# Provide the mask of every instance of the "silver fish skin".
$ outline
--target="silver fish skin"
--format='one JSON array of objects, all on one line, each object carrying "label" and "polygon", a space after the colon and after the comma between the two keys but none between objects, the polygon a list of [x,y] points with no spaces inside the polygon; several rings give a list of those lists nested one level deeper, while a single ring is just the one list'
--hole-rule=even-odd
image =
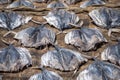
[{"label": "silver fish skin", "polygon": [[32,65],[32,59],[30,53],[26,48],[18,47],[14,47],[13,45],[9,45],[9,46],[0,50],[0,71],[11,72],[22,70],[25,66],[28,67],[30,65]]},{"label": "silver fish skin", "polygon": [[78,68],[79,65],[84,63],[88,61],[88,59],[82,56],[79,52],[73,51],[69,49],[58,47],[57,49],[50,51],[49,51],[43,55],[42,54],[41,61],[41,65],[43,66],[52,68],[57,69],[61,71],[72,71]]},{"label": "silver fish skin", "polygon": [[7,4],[12,2],[12,0],[0,0],[0,5]]},{"label": "silver fish skin", "polygon": [[54,26],[56,28],[62,31],[62,30],[72,28],[72,26],[68,24],[71,23],[77,25],[77,23],[78,23],[80,19],[75,13],[66,11],[61,9],[57,9],[55,10],[54,10],[50,12],[49,12],[47,16],[43,16],[44,20],[45,18],[46,20],[49,24]]},{"label": "silver fish skin", "polygon": [[96,61],[94,62],[87,67],[86,69],[79,73],[79,74],[76,80],[120,80],[120,75],[119,77],[120,72],[120,68],[117,66],[107,62],[100,61]]},{"label": "silver fish skin", "polygon": [[77,4],[75,3],[79,2],[83,0],[61,0],[67,4],[72,5],[73,4]]},{"label": "silver fish skin", "polygon": [[120,67],[120,43],[117,44],[113,45],[112,45],[106,48],[101,54],[101,59],[106,61],[110,61],[111,63],[118,64]]},{"label": "silver fish skin", "polygon": [[30,8],[35,8],[35,7],[31,1],[27,0],[19,0],[15,1],[6,7],[8,8],[12,8],[24,6]]},{"label": "silver fish skin", "polygon": [[118,9],[107,8],[103,7],[103,8],[92,10],[89,14],[89,15],[97,26],[108,29],[112,28],[116,28],[120,26],[120,10]]},{"label": "silver fish skin", "polygon": [[0,27],[3,28],[10,30],[12,30],[18,27],[20,27],[20,26],[25,24],[29,22],[32,18],[31,16],[26,16],[26,17],[21,15],[14,12],[7,12],[9,13],[5,12],[0,12]]},{"label": "silver fish skin", "polygon": [[38,27],[34,28],[36,27],[30,27],[23,30],[17,33],[14,37],[16,39],[20,40],[21,43],[26,47],[33,47],[37,48],[41,46],[45,46],[49,44],[53,44],[55,41],[56,36],[54,32],[51,30],[50,30],[44,26],[40,26]]},{"label": "silver fish skin", "polygon": [[30,0],[34,2],[43,3],[44,2],[45,3],[53,1],[51,0]]},{"label": "silver fish skin", "polygon": [[86,51],[93,50],[98,46],[95,45],[100,44],[104,42],[107,42],[106,38],[104,37],[100,31],[96,28],[80,28],[82,29],[74,30],[73,30],[66,34],[64,40],[66,44],[69,44],[81,49],[82,51]]},{"label": "silver fish skin", "polygon": [[52,71],[44,70],[40,73],[35,74],[28,79],[30,80],[63,80],[63,78],[56,73]]},{"label": "silver fish skin", "polygon": [[54,8],[52,9],[57,8],[64,8],[68,7],[68,5],[60,1],[54,1],[47,5],[47,8]]},{"label": "silver fish skin", "polygon": [[89,0],[87,1],[86,1],[82,4],[80,6],[81,8],[85,8],[92,5],[99,5],[106,4],[106,1],[104,0]]}]

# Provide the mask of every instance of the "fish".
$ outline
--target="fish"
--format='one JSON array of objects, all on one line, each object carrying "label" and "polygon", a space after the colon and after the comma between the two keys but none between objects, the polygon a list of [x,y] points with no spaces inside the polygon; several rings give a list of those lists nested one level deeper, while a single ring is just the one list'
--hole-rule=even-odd
[{"label": "fish", "polygon": [[12,2],[12,0],[0,0],[0,5],[7,4]]},{"label": "fish", "polygon": [[118,28],[120,25],[120,10],[119,9],[111,8],[109,8],[103,7],[98,9],[92,10],[93,11],[89,12],[89,15],[93,21],[96,25],[102,28],[108,29],[113,28]]},{"label": "fish", "polygon": [[47,5],[47,8],[54,8],[52,9],[57,8],[64,8],[68,7],[68,5],[60,1],[54,1]]},{"label": "fish", "polygon": [[0,79],[2,80],[3,79],[3,75],[0,75]]},{"label": "fish", "polygon": [[33,2],[44,3],[42,2],[47,3],[53,1],[51,0],[32,0]]},{"label": "fish", "polygon": [[75,13],[71,12],[61,9],[54,9],[56,10],[52,10],[52,11],[47,14],[49,15],[43,16],[43,17],[49,24],[62,31],[65,29],[73,28],[72,27],[72,25],[71,24],[80,26],[76,23],[79,23],[80,19]]},{"label": "fish", "polygon": [[91,58],[92,60],[92,57],[88,57],[85,55],[80,54],[79,52],[64,48],[57,46],[55,46],[55,50],[53,50],[49,51],[41,56],[41,61],[40,59],[41,63],[40,62],[41,66],[48,67],[62,71],[73,71],[78,69],[80,65],[81,65],[87,62],[89,58],[90,59]]},{"label": "fish", "polygon": [[80,72],[76,80],[120,80],[120,75],[119,77],[120,71],[120,67],[117,66],[113,64],[106,62],[98,60],[96,61],[95,61],[87,67],[87,68]]},{"label": "fish", "polygon": [[12,30],[18,27],[20,27],[20,26],[25,24],[29,22],[32,18],[31,16],[24,16],[19,14],[15,12],[0,12],[0,27],[5,29]]},{"label": "fish", "polygon": [[29,0],[19,0],[15,1],[6,7],[9,8],[14,8],[24,6],[30,8],[35,8],[35,7],[31,1]]},{"label": "fish", "polygon": [[65,35],[65,36],[64,40],[66,44],[69,44],[74,46],[83,51],[85,51],[96,50],[98,45],[103,44],[101,43],[106,43],[107,41],[107,40],[97,28],[82,28],[80,29],[73,30],[69,32]]},{"label": "fish", "polygon": [[51,30],[47,28],[43,25],[41,25],[37,27],[30,27],[16,33],[14,37],[14,39],[16,39],[20,41],[23,46],[28,47],[32,47],[37,48],[43,46],[49,45],[50,44],[54,44],[56,37],[55,33]]},{"label": "fish", "polygon": [[117,66],[107,62],[99,61],[94,61],[94,62],[87,67],[87,68],[80,72],[76,80],[120,80],[120,75],[119,77],[120,71],[120,67]]},{"label": "fish", "polygon": [[108,61],[110,61],[112,63],[120,66],[120,42],[117,43],[117,44],[109,46],[101,53],[101,60]]},{"label": "fish", "polygon": [[73,4],[77,4],[75,3],[79,2],[83,0],[64,0],[62,1],[70,5]]},{"label": "fish", "polygon": [[92,5],[101,5],[106,4],[106,0],[90,0],[86,1],[82,4],[80,6],[81,8],[85,8]]},{"label": "fish", "polygon": [[49,71],[45,69],[42,69],[41,73],[38,73],[33,75],[28,79],[31,80],[63,80],[63,78],[59,75],[56,73],[52,71]]},{"label": "fish", "polygon": [[7,72],[16,72],[22,70],[23,70],[24,67],[28,67],[28,66],[32,65],[32,59],[30,53],[26,48],[18,47],[14,47],[14,46],[10,44],[8,47],[0,49],[0,71]]}]

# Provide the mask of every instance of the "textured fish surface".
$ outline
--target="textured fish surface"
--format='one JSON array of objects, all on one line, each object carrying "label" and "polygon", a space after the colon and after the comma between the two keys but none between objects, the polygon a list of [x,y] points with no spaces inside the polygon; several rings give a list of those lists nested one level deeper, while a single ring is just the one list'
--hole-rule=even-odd
[{"label": "textured fish surface", "polygon": [[14,38],[20,40],[20,41],[24,46],[29,47],[33,47],[37,48],[41,46],[44,46],[49,44],[53,44],[55,41],[55,37],[56,37],[54,32],[51,30],[50,30],[43,26],[39,26],[39,27],[34,28],[36,27],[30,27],[21,31],[16,34]]},{"label": "textured fish surface", "polygon": [[0,50],[0,71],[7,71],[8,72],[13,71],[17,71],[21,70],[26,66],[28,66],[32,64],[32,61],[31,56],[29,52],[26,48],[16,47],[12,46],[14,45],[10,45],[6,48],[4,48]]},{"label": "textured fish surface", "polygon": [[116,9],[108,8],[104,8],[103,6],[103,8],[92,10],[89,14],[89,15],[97,26],[98,26],[109,29],[109,28],[118,27],[120,26],[120,10]]},{"label": "textured fish surface", "polygon": [[53,0],[31,0],[34,2],[51,2]]},{"label": "textured fish surface", "polygon": [[78,30],[73,30],[65,35],[65,43],[68,44],[72,45],[79,48],[83,51],[88,51],[96,48],[97,46],[95,45],[100,44],[104,42],[108,42],[107,41],[103,36],[101,32],[96,28],[82,28]]},{"label": "textured fish surface", "polygon": [[70,5],[70,4],[74,4],[83,0],[63,0],[64,2]]},{"label": "textured fish surface", "polygon": [[77,69],[79,65],[84,63],[87,62],[88,59],[84,57],[79,53],[68,49],[64,48],[57,47],[57,49],[50,51],[49,51],[42,56],[41,59],[41,65],[47,67],[48,66],[49,67],[63,71],[71,71]]},{"label": "textured fish surface", "polygon": [[0,0],[0,4],[4,4],[11,3],[13,1],[11,0]]},{"label": "textured fish surface", "polygon": [[63,8],[68,7],[67,4],[64,3],[59,1],[55,1],[51,2],[51,3],[47,5],[47,8]]},{"label": "textured fish surface", "polygon": [[101,5],[106,3],[105,0],[87,0],[89,1],[85,1],[83,4],[82,3],[80,7],[83,8],[85,8],[92,5]]},{"label": "textured fish surface", "polygon": [[13,8],[23,6],[29,7],[30,8],[34,8],[34,6],[32,2],[28,0],[19,0],[15,1],[6,7],[9,8]]},{"label": "textured fish surface", "polygon": [[101,59],[103,60],[107,60],[115,64],[116,64],[120,65],[120,43],[118,43],[118,44],[110,46],[103,51],[101,55]]},{"label": "textured fish surface", "polygon": [[51,71],[45,70],[42,71],[42,72],[34,75],[29,78],[29,80],[63,80],[63,78],[56,73]]},{"label": "textured fish surface", "polygon": [[21,25],[25,25],[23,24],[28,23],[28,21],[32,19],[33,18],[29,16],[27,17],[20,15],[14,12],[8,12],[10,13],[4,12],[0,12],[0,27],[3,28],[10,30],[12,30],[20,26]]},{"label": "textured fish surface", "polygon": [[100,61],[96,61],[94,62],[87,67],[89,68],[87,68],[81,72],[79,74],[76,80],[120,80],[120,75],[119,77],[120,72],[120,68],[119,67],[114,65],[110,63]]},{"label": "textured fish surface", "polygon": [[49,24],[54,26],[55,27],[60,30],[67,29],[72,27],[73,26],[69,25],[70,23],[75,24],[77,24],[78,23],[80,19],[79,18],[75,13],[66,11],[61,9],[57,9],[55,10],[54,10],[50,12],[49,12],[47,16],[43,16],[44,20],[45,18]]}]

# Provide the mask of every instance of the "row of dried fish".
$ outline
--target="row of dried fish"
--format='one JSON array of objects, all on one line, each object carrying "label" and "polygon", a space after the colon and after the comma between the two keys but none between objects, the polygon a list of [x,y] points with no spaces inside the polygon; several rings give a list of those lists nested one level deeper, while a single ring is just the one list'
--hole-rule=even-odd
[{"label": "row of dried fish", "polygon": [[[5,34],[4,36],[5,38],[8,34],[12,33],[15,34],[14,38],[15,40],[19,40],[19,41],[23,46],[27,47],[31,47],[38,48],[44,46],[51,45],[55,45],[56,38],[56,34],[53,31],[46,28],[45,25],[42,25],[38,27],[30,27],[16,33],[17,32],[13,32],[11,31]],[[69,32],[65,35],[65,39],[64,40],[66,44],[69,44],[74,46],[82,50],[82,51],[86,51],[93,50],[97,49],[98,46],[97,45],[107,42],[106,38],[104,38],[101,32],[96,28],[80,28],[82,29],[73,30]],[[4,39],[3,42],[7,43]],[[11,43],[12,45],[12,42]]]},{"label": "row of dried fish", "polygon": [[[109,29],[112,28],[119,28],[120,24],[120,18],[119,14],[120,16],[120,11],[119,9],[115,9],[102,7],[102,8],[97,9],[93,10],[90,12],[89,11],[89,15],[97,26],[98,26]],[[72,27],[69,26],[73,24],[73,26],[80,27],[81,25],[77,23],[79,23],[81,19],[73,13],[70,13],[60,9],[61,10],[54,10],[48,13],[48,15],[44,17],[50,25],[52,25],[57,28],[61,30],[62,29],[67,28],[67,29]]]},{"label": "row of dried fish", "polygon": [[[94,62],[87,67],[89,68],[87,68],[81,72],[79,74],[76,80],[119,80],[120,78],[119,73],[120,75],[120,68],[114,65],[107,62],[100,61],[96,61]],[[30,79],[28,80],[63,80],[63,78],[56,73],[54,73],[54,72],[42,69],[42,72],[34,75],[30,77]]]},{"label": "row of dried fish", "polygon": [[[81,72],[77,78],[77,80],[88,80],[88,79],[92,80],[96,79],[99,80],[103,79],[102,80],[110,79],[115,80],[119,80],[120,78],[118,75],[120,74],[120,67],[113,65],[118,63],[119,65],[120,59],[119,61],[120,56],[119,51],[120,53],[120,43],[117,44],[112,46],[111,46],[104,50],[102,54],[101,55],[101,59],[104,60],[108,60],[112,62],[113,64],[112,64],[110,63],[98,60],[94,57],[87,56],[79,53],[80,52],[73,51],[69,49],[64,48],[56,46],[54,46],[55,48],[55,50],[49,51],[47,53],[43,54],[40,61],[41,61],[41,66],[45,66],[46,67],[48,66],[52,68],[57,69],[61,71],[72,71],[78,69],[82,64],[86,62],[90,59],[96,60],[93,63],[88,66],[88,68],[87,68]],[[6,72],[13,71],[17,71],[22,70],[25,66],[28,67],[30,65],[32,65],[32,59],[29,51],[25,48],[17,47],[12,46],[14,45],[10,45],[6,48],[4,48],[0,50],[0,71],[8,71]],[[42,73],[33,76],[29,79],[38,79],[42,80],[47,79],[56,80],[57,76],[59,77],[58,80],[60,79],[61,80],[62,78],[53,72],[50,72],[46,70],[42,69]],[[49,78],[50,77],[52,78]]]},{"label": "row of dried fish", "polygon": [[[35,4],[34,6],[33,2],[48,2],[51,4],[48,4],[48,8],[55,8],[66,7],[71,4],[74,4],[81,1],[82,0],[60,0],[56,1],[48,0],[15,0],[17,1],[9,0],[3,0],[5,1],[1,0],[0,0],[0,4],[2,4],[9,3],[7,4],[12,3],[6,7],[9,8],[13,8],[17,7],[24,6],[31,8],[35,8]],[[95,5],[99,5],[104,4],[108,1],[104,0],[87,0],[89,1],[85,1],[80,7],[82,8],[86,8],[88,6]]]},{"label": "row of dried fish", "polygon": [[[65,11],[67,10],[58,9],[56,10],[52,10],[52,11],[48,13],[48,15],[42,17],[51,25],[52,25],[60,30],[68,29],[74,27],[72,26],[81,27],[83,23],[80,18],[76,15],[74,14],[76,13]],[[120,11],[119,9],[105,8],[99,8],[101,9],[92,10],[89,14],[89,15],[97,26],[98,26],[109,29],[111,28],[115,28],[113,27],[118,28],[120,25]],[[20,26],[21,25],[26,23],[33,18],[29,16],[30,17],[26,17],[18,14],[14,12],[6,13],[8,12],[1,12],[0,15],[0,27],[10,29],[8,30],[13,29]]]},{"label": "row of dried fish", "polygon": [[[41,59],[41,65],[44,66],[48,66],[52,68],[58,69],[62,71],[70,71],[75,70],[78,66],[79,65],[83,63],[88,61],[88,59],[92,59],[93,58],[94,60],[94,57],[86,56],[74,51],[67,49],[56,46],[55,45],[55,50],[49,51],[42,56]],[[23,68],[25,65],[29,65],[33,63],[32,62],[30,54],[28,50],[24,48],[19,47],[15,47],[11,45],[8,47],[0,50],[1,57],[0,58],[1,63],[0,67],[1,65],[0,71],[16,71]],[[115,64],[119,64],[120,66],[120,62],[119,58],[120,54],[119,55],[120,48],[119,50],[120,46],[120,43],[117,44],[112,46],[111,46],[104,50],[101,55],[101,59],[104,60],[109,60],[111,62]]]},{"label": "row of dried fish", "polygon": [[[70,44],[80,48],[84,51],[88,51],[95,48],[97,44],[105,42],[107,42],[107,41],[103,36],[101,32],[97,29],[89,29],[82,28],[82,24],[84,24],[80,19],[80,18],[73,13],[71,13],[67,11],[60,9],[56,9],[58,10],[54,10],[50,12],[49,12],[47,16],[43,16],[50,25],[52,25],[62,31],[65,29],[68,29],[73,27],[74,26],[78,28],[78,29],[79,30],[74,30],[66,34],[65,38],[65,42],[66,44]],[[29,47],[38,47],[42,45],[53,44],[54,44],[55,40],[55,33],[51,31],[46,28],[34,28],[30,27],[32,28],[28,28],[19,32],[15,36],[16,39],[20,40],[23,45]],[[96,24],[96,25],[108,28],[119,27],[120,23],[119,14],[120,11],[119,10],[115,10],[110,8],[100,8],[102,9],[94,10],[88,14],[90,15],[90,16]],[[9,13],[3,12],[1,12],[0,21],[0,27],[10,29],[8,30],[13,29],[20,26],[21,25],[26,23],[32,19],[32,17],[28,17],[22,16],[14,12]],[[96,14],[96,13],[100,15],[98,17]],[[25,37],[21,36],[24,34],[25,34]],[[79,28],[80,26],[81,28],[80,30]],[[109,12],[111,13],[106,13]],[[114,15],[116,16],[113,16]]]}]

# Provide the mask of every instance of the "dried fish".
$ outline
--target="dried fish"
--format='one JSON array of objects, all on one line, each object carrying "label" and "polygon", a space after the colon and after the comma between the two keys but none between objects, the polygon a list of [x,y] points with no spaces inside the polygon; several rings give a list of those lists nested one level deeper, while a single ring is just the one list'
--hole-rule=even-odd
[{"label": "dried fish", "polygon": [[104,0],[87,0],[89,1],[85,1],[83,4],[82,3],[80,7],[83,8],[85,8],[92,5],[101,5],[106,3],[106,1]]},{"label": "dried fish", "polygon": [[76,13],[66,11],[61,9],[58,9],[54,10],[50,12],[49,12],[47,16],[43,16],[44,20],[45,18],[49,24],[52,25],[62,31],[62,30],[67,29],[72,27],[71,24],[76,25],[77,25],[77,22],[78,24],[80,20],[78,16],[76,15],[74,14]]},{"label": "dried fish", "polygon": [[0,4],[7,4],[12,2],[12,0],[0,0]]},{"label": "dried fish", "polygon": [[14,33],[15,34],[14,38],[19,40],[23,45],[23,46],[28,47],[33,47],[37,48],[41,46],[45,46],[50,44],[54,44],[55,40],[55,36],[56,37],[54,32],[53,31],[48,29],[45,27],[43,26],[45,25],[41,25],[41,26],[34,28],[36,27],[30,27],[21,31],[17,33],[13,32],[10,32],[4,35],[4,37],[8,35],[10,33]]},{"label": "dried fish", "polygon": [[68,7],[68,5],[62,2],[58,1],[54,1],[52,2],[46,6],[48,7],[46,8],[63,8]]},{"label": "dried fish", "polygon": [[3,80],[3,75],[0,75],[0,80]]},{"label": "dried fish", "polygon": [[53,0],[31,0],[35,2],[41,2],[39,3],[44,2],[46,3],[47,2],[51,2]]},{"label": "dried fish", "polygon": [[34,75],[29,78],[29,80],[63,80],[63,78],[56,73],[55,72],[46,70],[47,69],[42,69],[42,72]]},{"label": "dried fish", "polygon": [[9,8],[13,8],[17,7],[24,6],[31,8],[35,8],[32,2],[28,0],[19,0],[15,1],[6,7]]},{"label": "dried fish", "polygon": [[92,10],[89,14],[89,15],[97,26],[98,26],[109,29],[109,28],[118,27],[120,26],[120,10],[119,9],[107,8],[103,7],[103,8]]},{"label": "dried fish", "polygon": [[83,0],[63,0],[63,2],[64,2],[70,5],[70,4],[74,4]]},{"label": "dried fish", "polygon": [[103,51],[101,55],[101,59],[103,60],[110,61],[112,63],[120,65],[120,43],[118,43],[118,44],[110,46]]},{"label": "dried fish", "polygon": [[117,66],[107,62],[100,61],[96,61],[94,62],[87,67],[89,68],[87,68],[81,72],[79,74],[76,80],[120,80],[120,75],[119,77],[120,72],[120,68]]},{"label": "dried fish", "polygon": [[[108,36],[110,37],[112,33],[120,33],[120,28],[110,28],[108,32]],[[115,38],[114,39],[118,40],[119,38],[114,37],[113,35],[111,36]]]},{"label": "dried fish", "polygon": [[103,43],[103,42],[107,42],[107,41],[103,36],[101,32],[96,28],[82,28],[78,30],[73,30],[65,35],[65,43],[68,44],[72,45],[79,48],[83,51],[87,51],[97,48],[97,45]]},{"label": "dried fish", "polygon": [[0,71],[7,71],[8,72],[13,71],[17,71],[21,70],[26,66],[27,67],[32,64],[32,61],[31,56],[29,52],[26,48],[16,47],[12,46],[14,45],[10,45],[6,48],[4,48],[0,50]]},{"label": "dried fish", "polygon": [[14,12],[7,12],[9,13],[5,12],[0,12],[0,27],[3,28],[10,30],[12,30],[20,26],[21,25],[25,25],[23,24],[27,23],[29,23],[27,22],[33,18],[29,16],[27,17],[20,15]]},{"label": "dried fish", "polygon": [[[73,51],[69,49],[63,48],[57,46],[56,45],[55,50],[49,51],[42,56],[41,59],[41,64],[42,66],[46,66],[47,67],[48,66],[49,67],[63,71],[72,71],[76,69],[78,69],[79,66],[84,63],[88,61],[87,57],[88,59],[88,57],[84,55],[84,56],[81,54],[75,51]],[[91,56],[90,58],[92,59]]]}]

